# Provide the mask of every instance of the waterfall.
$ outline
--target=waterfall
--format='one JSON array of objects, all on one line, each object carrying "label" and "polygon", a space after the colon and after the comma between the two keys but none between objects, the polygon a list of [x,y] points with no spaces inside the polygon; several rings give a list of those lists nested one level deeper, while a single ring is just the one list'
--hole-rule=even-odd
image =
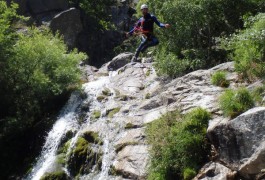
[{"label": "waterfall", "polygon": [[76,114],[75,112],[80,103],[80,99],[76,93],[72,94],[65,108],[64,108],[60,114],[61,114],[51,130],[48,134],[46,138],[46,140],[42,150],[41,155],[33,169],[31,173],[27,179],[31,179],[36,180],[40,179],[41,176],[50,169],[52,168],[56,158],[56,152],[62,138],[65,134],[67,132],[70,130],[74,130],[78,129],[78,125],[76,121]]},{"label": "waterfall", "polygon": [[[65,107],[60,114],[58,119],[47,136],[41,154],[33,168],[31,174],[25,179],[39,180],[45,173],[53,171],[56,165],[56,154],[61,141],[68,131],[76,132],[75,137],[78,136],[78,132],[84,127],[89,125],[90,122],[89,119],[82,124],[78,123],[78,109],[82,102],[91,100],[90,108],[102,108],[100,103],[96,102],[96,97],[99,91],[100,91],[109,83],[110,79],[107,75],[106,77],[102,77],[95,81],[90,82],[83,85],[83,89],[87,96],[87,99],[83,100],[78,93],[73,93]],[[108,139],[106,142],[104,139],[104,149],[108,148]],[[104,156],[103,158],[103,169],[106,169],[106,162],[104,162]],[[73,138],[71,144],[74,145],[75,138]],[[65,170],[68,175],[67,168]],[[104,150],[104,154],[107,152]]]}]

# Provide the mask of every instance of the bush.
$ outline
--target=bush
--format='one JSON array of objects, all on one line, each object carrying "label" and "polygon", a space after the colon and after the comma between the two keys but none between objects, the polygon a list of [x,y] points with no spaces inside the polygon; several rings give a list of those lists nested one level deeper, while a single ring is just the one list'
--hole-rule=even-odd
[{"label": "bush", "polygon": [[228,80],[226,78],[226,72],[220,71],[215,72],[212,76],[211,79],[212,84],[216,85],[217,86],[224,87],[228,87],[230,84]]},{"label": "bush", "polygon": [[186,168],[188,169],[185,169],[183,174],[184,180],[189,180],[193,179],[196,175],[197,174],[196,171],[195,171],[192,169]]},{"label": "bush", "polygon": [[16,14],[17,5],[13,4],[8,7],[4,1],[0,1],[0,20],[1,24],[0,29],[0,110],[0,157],[3,163],[0,164],[1,171],[0,179],[8,179],[8,176],[15,176],[19,173],[24,174],[28,165],[34,161],[36,153],[39,153],[41,147],[44,139],[44,134],[56,118],[57,113],[65,103],[71,92],[79,86],[80,76],[78,65],[80,61],[85,58],[84,54],[75,51],[69,52],[63,41],[58,35],[54,36],[47,30],[43,28],[37,29],[25,29],[19,33],[15,28],[18,20],[25,20],[25,18],[21,17]]},{"label": "bush", "polygon": [[241,88],[237,90],[232,90],[230,89],[225,91],[220,97],[219,102],[221,109],[224,113],[225,116],[230,116],[228,117],[234,118],[240,114],[246,111],[254,106],[254,102],[253,98],[250,93],[246,88]]},{"label": "bush", "polygon": [[265,94],[265,85],[262,86],[261,86],[254,88],[251,92],[252,96],[254,100],[258,105],[262,106],[264,102],[261,101],[263,101],[263,97],[265,96],[264,92]]},{"label": "bush", "polygon": [[61,39],[57,36],[54,37],[48,30],[29,29],[25,34],[20,34],[19,38],[13,47],[11,54],[6,60],[4,68],[0,72],[4,78],[2,82],[5,86],[1,88],[0,92],[6,92],[1,95],[0,99],[5,100],[5,104],[1,108],[5,109],[7,112],[11,111],[14,113],[7,115],[5,122],[9,119],[17,119],[14,121],[10,121],[5,124],[5,130],[1,132],[4,133],[9,130],[9,126],[13,126],[26,127],[34,124],[40,121],[37,118],[45,113],[50,111],[54,102],[55,98],[69,91],[78,86],[80,78],[80,73],[78,67],[78,63],[86,56],[75,51],[68,53],[66,46]]},{"label": "bush", "polygon": [[233,61],[235,61],[235,67],[238,72],[241,73],[243,78],[250,80],[256,79],[256,77],[265,78],[265,30],[264,32],[265,26],[265,13],[261,13],[256,16],[248,18],[245,23],[245,30],[239,31],[239,33],[235,34],[230,38],[223,41],[223,47],[228,50],[232,51],[230,56]]},{"label": "bush", "polygon": [[[169,63],[176,63],[171,67],[177,67],[181,60],[188,62],[188,70],[190,71],[202,68],[207,68],[215,65],[221,62],[224,62],[226,58],[226,52],[218,47],[218,41],[216,41],[216,37],[228,35],[243,27],[242,16],[246,14],[255,14],[260,11],[264,11],[264,4],[262,0],[239,0],[237,1],[223,0],[149,0],[140,0],[137,9],[141,9],[138,7],[143,3],[148,3],[151,12],[155,14],[161,22],[169,23],[173,26],[168,30],[158,29],[156,33],[160,40],[160,44],[158,48],[157,54],[163,54],[164,49],[166,50],[166,54],[174,54],[175,58]],[[164,62],[161,58],[156,60],[159,63],[164,64]],[[159,68],[164,66],[162,64]],[[176,71],[179,75],[179,71]]]},{"label": "bush", "polygon": [[177,112],[171,112],[163,116],[159,119],[151,123],[147,127],[146,132],[148,141],[152,146],[150,151],[151,159],[151,164],[148,179],[185,179],[183,178],[189,179],[193,178],[202,165],[207,161],[207,155],[209,151],[209,147],[206,138],[206,131],[208,124],[208,122],[211,117],[209,113],[201,108],[197,108],[184,116]]}]

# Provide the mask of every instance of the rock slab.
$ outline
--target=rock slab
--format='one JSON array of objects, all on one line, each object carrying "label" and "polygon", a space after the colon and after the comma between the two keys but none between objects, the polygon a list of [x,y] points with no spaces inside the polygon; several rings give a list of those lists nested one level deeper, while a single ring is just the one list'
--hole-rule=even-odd
[{"label": "rock slab", "polygon": [[214,128],[208,131],[208,135],[211,141],[214,145],[219,155],[219,159],[227,165],[227,167],[231,168],[232,170],[239,171],[240,175],[247,179],[252,179],[264,169],[265,169],[265,135],[264,131],[265,127],[265,107],[258,107],[252,109],[248,111],[236,118],[230,121],[222,122]]}]

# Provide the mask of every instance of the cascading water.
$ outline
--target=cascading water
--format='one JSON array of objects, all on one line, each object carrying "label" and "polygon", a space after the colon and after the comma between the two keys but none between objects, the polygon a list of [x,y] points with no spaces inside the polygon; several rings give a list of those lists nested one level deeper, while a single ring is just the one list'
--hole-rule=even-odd
[{"label": "cascading water", "polygon": [[[26,179],[38,180],[47,172],[52,172],[56,165],[56,154],[61,141],[68,131],[76,132],[75,137],[77,137],[79,131],[90,123],[89,119],[82,124],[78,124],[78,107],[85,101],[92,101],[89,105],[91,109],[98,108],[102,108],[100,103],[95,101],[97,95],[99,91],[103,89],[105,85],[109,84],[109,77],[103,77],[95,81],[84,84],[83,88],[87,96],[87,100],[82,100],[82,98],[75,93],[71,97],[52,129],[48,134],[40,156],[31,173]],[[75,142],[77,138],[72,138],[71,145],[74,146]],[[105,168],[106,164],[103,159],[103,169]],[[104,141],[105,146],[109,143]],[[65,169],[65,170],[68,175],[67,169]]]},{"label": "cascading water", "polygon": [[48,134],[41,155],[33,169],[31,174],[30,175],[27,179],[31,179],[36,180],[40,179],[43,174],[53,167],[53,165],[56,159],[56,151],[60,143],[61,139],[65,134],[67,132],[70,130],[74,130],[78,129],[78,125],[76,121],[76,116],[75,111],[79,105],[81,100],[80,99],[77,95],[78,94],[73,94],[70,98],[70,99],[63,111],[62,111],[60,116],[56,123],[54,125],[52,129]]}]

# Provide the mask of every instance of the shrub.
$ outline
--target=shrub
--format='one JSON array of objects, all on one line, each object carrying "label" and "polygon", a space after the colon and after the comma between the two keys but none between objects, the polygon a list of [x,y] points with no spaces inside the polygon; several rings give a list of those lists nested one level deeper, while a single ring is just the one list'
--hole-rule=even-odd
[{"label": "shrub", "polygon": [[5,1],[0,1],[0,102],[0,146],[2,147],[0,151],[0,157],[3,162],[0,167],[4,172],[0,175],[0,179],[8,179],[8,176],[12,176],[19,172],[21,174],[28,168],[29,164],[33,161],[43,142],[44,138],[32,138],[35,137],[42,137],[45,132],[53,122],[59,110],[64,104],[68,98],[71,92],[79,86],[80,76],[78,65],[80,61],[87,57],[84,54],[73,51],[69,52],[62,39],[57,35],[55,36],[47,30],[43,28],[38,29],[32,28],[26,29],[18,32],[15,28],[17,21],[26,19],[16,14],[17,5],[7,6]]},{"label": "shrub", "polygon": [[220,71],[215,72],[212,76],[211,79],[212,84],[216,85],[217,86],[224,87],[228,87],[230,84],[228,80],[226,78],[226,72]]},{"label": "shrub", "polygon": [[235,61],[235,67],[238,72],[242,74],[242,77],[249,80],[253,80],[257,77],[265,78],[265,30],[264,32],[265,26],[265,13],[261,13],[256,16],[248,18],[245,23],[245,30],[239,31],[239,33],[235,34],[230,38],[222,41],[223,47],[228,50],[232,51],[230,55],[231,59]]},{"label": "shrub", "polygon": [[[224,61],[226,58],[226,52],[217,47],[218,43],[215,38],[218,37],[228,35],[243,27],[242,16],[246,14],[254,14],[265,9],[262,0],[240,0],[231,2],[230,0],[153,0],[140,0],[137,9],[141,9],[138,7],[143,3],[148,3],[151,12],[155,14],[161,22],[169,23],[173,26],[168,30],[161,29],[157,29],[157,34],[160,40],[160,44],[158,48],[157,55],[162,54],[164,50],[167,50],[165,54],[174,54],[175,59],[169,62],[174,69],[180,65],[181,65],[181,61],[188,62],[188,70],[191,71],[195,69],[210,67]],[[164,61],[161,58],[156,61],[162,64],[159,68],[163,68]],[[171,77],[173,72],[177,72],[177,74],[173,76],[178,76],[180,71],[169,71]],[[173,67],[171,63],[175,63]],[[167,73],[167,71],[161,70]]]},{"label": "shrub", "polygon": [[262,105],[263,98],[265,94],[264,95],[265,91],[265,86],[263,86],[265,85],[254,88],[251,92],[253,98],[256,103],[258,103],[258,105]]},{"label": "shrub", "polygon": [[148,143],[152,145],[152,148],[150,149],[151,161],[151,166],[150,166],[148,179],[190,179],[194,177],[196,173],[206,160],[207,162],[207,156],[209,148],[206,138],[206,131],[208,124],[208,122],[211,117],[209,113],[205,109],[198,108],[185,115],[182,115],[177,112],[171,112],[163,116],[159,119],[151,123],[147,127],[146,131]]},{"label": "shrub", "polygon": [[224,113],[225,116],[230,116],[228,117],[234,118],[240,114],[246,111],[254,106],[254,102],[253,98],[250,93],[246,88],[241,88],[237,90],[232,90],[230,89],[225,91],[220,97],[219,102],[221,109]]},{"label": "shrub", "polygon": [[195,173],[197,172],[192,169],[186,168],[184,171],[183,175],[184,179],[185,180],[190,180],[195,177],[197,173]]}]

